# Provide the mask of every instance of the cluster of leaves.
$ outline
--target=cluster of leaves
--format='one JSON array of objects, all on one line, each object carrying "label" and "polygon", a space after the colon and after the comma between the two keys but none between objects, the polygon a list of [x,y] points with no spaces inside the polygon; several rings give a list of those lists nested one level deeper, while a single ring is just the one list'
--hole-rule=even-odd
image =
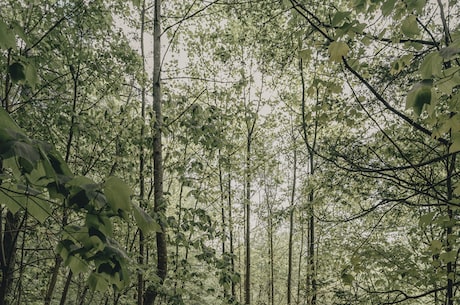
[{"label": "cluster of leaves", "polygon": [[[103,183],[97,183],[86,177],[73,175],[68,166],[53,147],[46,143],[30,139],[9,116],[4,109],[0,108],[0,155],[3,167],[1,178],[0,199],[12,213],[24,210],[42,224],[48,217],[55,217],[50,213],[56,205],[67,213],[71,210],[85,218],[84,223],[67,225],[62,228],[62,238],[56,250],[75,274],[91,271],[88,283],[91,288],[97,290],[105,290],[109,285],[121,289],[129,283],[128,257],[113,237],[113,217],[120,217],[127,220],[132,213],[140,228],[145,232],[158,229],[158,226],[148,214],[138,207],[132,204],[130,199],[131,191],[125,183],[113,176],[108,177]],[[58,218],[53,220],[59,222]]]}]

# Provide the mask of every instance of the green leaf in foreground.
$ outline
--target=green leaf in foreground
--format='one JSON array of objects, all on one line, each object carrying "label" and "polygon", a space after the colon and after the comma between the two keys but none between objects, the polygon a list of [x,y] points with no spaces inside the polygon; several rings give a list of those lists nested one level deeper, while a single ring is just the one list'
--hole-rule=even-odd
[{"label": "green leaf in foreground", "polygon": [[343,57],[347,56],[348,53],[350,49],[347,44],[343,42],[339,42],[335,41],[336,42],[333,42],[329,45],[328,52],[330,56],[330,60],[333,61],[337,62],[341,62]]},{"label": "green leaf in foreground", "polygon": [[106,197],[109,204],[114,212],[118,213],[119,211],[123,211],[128,212],[131,208],[131,201],[130,199],[131,191],[127,185],[120,179],[111,175],[104,183],[104,194]]},{"label": "green leaf in foreground", "polygon": [[414,85],[413,89],[408,93],[406,100],[406,109],[413,109],[416,116],[420,116],[421,113],[425,104],[431,104],[432,95],[431,91],[433,82],[431,79],[426,79]]},{"label": "green leaf in foreground", "polygon": [[140,229],[141,229],[143,233],[147,233],[151,231],[158,232],[162,232],[160,225],[156,222],[145,211],[136,205],[133,205],[134,209],[133,208],[133,213],[137,224]]}]

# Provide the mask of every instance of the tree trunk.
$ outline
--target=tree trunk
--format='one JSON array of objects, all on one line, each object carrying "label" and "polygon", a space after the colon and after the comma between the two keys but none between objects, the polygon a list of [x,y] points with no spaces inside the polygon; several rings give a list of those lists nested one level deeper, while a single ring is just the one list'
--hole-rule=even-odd
[{"label": "tree trunk", "polygon": [[293,239],[294,217],[294,210],[295,194],[296,182],[297,160],[297,154],[295,146],[295,139],[294,137],[293,166],[293,180],[291,194],[291,198],[289,216],[289,232],[288,255],[288,264],[287,287],[287,304],[289,305],[291,304],[292,288],[292,275],[293,253]]},{"label": "tree trunk", "polygon": [[[306,281],[307,289],[307,305],[316,305],[317,294],[316,273],[315,244],[315,231],[314,208],[314,192],[312,188],[308,196],[308,212],[309,226],[307,238],[307,246],[308,248],[307,253],[308,257],[307,264],[308,264]],[[303,72],[303,63],[301,58],[300,60],[300,72],[302,88],[302,100],[301,104],[302,118],[302,128],[304,141],[306,145],[309,156],[309,176],[312,177],[315,172],[315,168],[314,157],[316,145],[318,124],[316,119],[314,123],[313,138],[311,144],[308,137],[306,115],[305,82]],[[316,103],[319,104],[319,91],[317,88],[316,93]]]},{"label": "tree trunk", "polygon": [[[162,126],[163,120],[162,115],[160,75],[161,77],[161,29],[160,25],[161,17],[161,0],[155,0],[154,5],[154,44],[153,99],[153,106],[155,114],[153,148],[154,168],[154,214],[156,215],[162,231],[156,233],[157,259],[157,268],[156,273],[160,280],[160,285],[162,285],[167,275],[167,250],[165,224],[163,218],[166,209],[166,205],[163,194],[163,168],[162,145]],[[147,288],[144,294],[144,305],[153,305],[158,294],[158,288],[152,285]]]},{"label": "tree trunk", "polygon": [[[232,203],[231,182],[231,175],[229,172],[228,176],[227,187],[228,196],[227,200],[228,204],[228,209],[229,237],[229,245],[230,249],[229,249],[231,257],[231,272],[233,276],[235,273],[234,249],[233,232],[233,226],[232,207]],[[234,280],[232,278],[231,287],[231,302],[235,302],[236,300],[236,284]]]},{"label": "tree trunk", "polygon": [[[144,128],[145,120],[146,92],[146,87],[143,79],[141,86],[141,115],[143,124],[142,124],[140,132],[139,157],[139,202],[141,208],[146,208],[144,203],[145,197],[145,175],[144,177],[145,163],[144,142],[145,136],[145,126]],[[140,35],[141,53],[143,73],[146,73],[145,64],[144,32],[145,28],[145,0],[142,1],[141,18],[141,31]],[[143,305],[144,283],[143,273],[139,271],[137,281],[137,305]],[[144,264],[144,236],[142,230],[139,230],[139,240],[138,263],[140,267]]]},{"label": "tree trunk", "polygon": [[251,231],[250,225],[251,215],[250,211],[251,205],[250,206],[251,192],[251,175],[250,170],[251,162],[251,149],[252,131],[248,129],[247,141],[246,154],[246,192],[244,208],[245,208],[245,283],[244,287],[245,293],[245,303],[243,304],[249,305],[251,300],[251,285],[250,281],[251,269],[251,239],[250,235]]}]

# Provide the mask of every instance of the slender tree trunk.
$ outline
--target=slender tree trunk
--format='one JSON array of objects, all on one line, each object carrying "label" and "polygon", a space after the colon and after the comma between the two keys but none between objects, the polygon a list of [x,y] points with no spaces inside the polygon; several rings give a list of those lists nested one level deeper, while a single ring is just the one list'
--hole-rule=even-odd
[{"label": "slender tree trunk", "polygon": [[251,207],[250,203],[251,195],[251,175],[250,171],[251,161],[251,151],[252,131],[248,130],[246,152],[246,194],[244,207],[245,207],[245,246],[245,283],[244,287],[245,293],[245,303],[243,304],[249,305],[251,301],[251,238],[250,234],[251,232],[250,222],[251,218]]},{"label": "slender tree trunk", "polygon": [[[10,300],[9,298],[13,282],[17,251],[17,239],[20,226],[18,215],[6,210],[5,221],[4,227],[2,227],[3,213],[3,208],[0,215],[0,265],[1,275],[0,298],[0,305],[8,305]],[[6,90],[3,102],[4,109],[9,112],[8,90],[7,92]],[[3,172],[3,163],[0,157],[0,173]],[[9,86],[9,79],[7,79],[6,85]],[[2,182],[0,179],[0,185]]]},{"label": "slender tree trunk", "polygon": [[[228,176],[227,187],[228,212],[229,232],[229,245],[230,249],[229,249],[231,257],[231,272],[233,276],[235,273],[234,246],[233,233],[233,224],[232,207],[232,203],[231,180],[231,175],[229,172]],[[236,284],[234,280],[232,278],[231,287],[231,301],[234,302],[236,301]]]},{"label": "slender tree trunk", "polygon": [[[78,97],[78,85],[80,74],[80,70],[79,65],[76,70],[73,66],[69,67],[72,76],[73,86],[73,93],[72,114],[70,126],[66,145],[65,162],[68,163],[70,159],[71,151],[74,135],[74,131],[76,116],[76,112]],[[60,268],[62,263],[62,259],[58,253],[55,258],[55,262],[45,298],[45,305],[51,304],[51,302]],[[67,211],[64,204],[63,216],[62,221],[62,227],[65,227],[67,224],[67,217],[68,219]],[[61,299],[65,300],[68,290],[68,286],[67,289],[64,289]],[[69,271],[68,276],[72,277],[72,272]],[[70,278],[68,281],[70,285]]]},{"label": "slender tree trunk", "polygon": [[[308,264],[306,281],[307,287],[307,300],[309,305],[316,305],[317,294],[316,273],[315,242],[315,231],[314,208],[314,191],[311,190],[308,197],[308,213],[309,225],[307,239],[307,246]],[[303,63],[301,58],[300,61],[300,72],[302,87],[302,100],[301,104],[302,116],[302,126],[304,142],[305,142],[309,156],[309,174],[311,178],[315,173],[315,168],[314,157],[316,145],[318,125],[318,120],[314,122],[313,138],[310,144],[307,130],[306,113],[305,82],[303,72]],[[316,93],[316,103],[319,104],[319,91],[317,88]]]},{"label": "slender tree trunk", "polygon": [[[141,115],[143,124],[142,124],[140,132],[139,157],[139,202],[141,208],[146,208],[144,203],[145,197],[145,177],[144,173],[145,167],[145,154],[144,150],[145,128],[145,117],[146,95],[146,88],[144,78],[141,85]],[[141,53],[143,74],[146,74],[145,63],[144,33],[145,27],[145,0],[142,1],[141,18],[141,31],[140,35]],[[143,273],[139,271],[137,281],[137,305],[143,305],[144,283]],[[144,236],[142,230],[139,230],[139,242],[138,263],[140,267],[144,264]]]},{"label": "slender tree trunk", "polygon": [[304,240],[305,236],[304,229],[303,221],[300,222],[301,226],[300,230],[301,232],[300,243],[300,247],[298,263],[297,278],[297,291],[296,304],[300,304],[300,300],[301,284],[300,277],[301,279],[302,262],[302,259],[304,254],[303,250],[304,246]]},{"label": "slender tree trunk", "polygon": [[293,253],[293,239],[294,217],[294,207],[295,197],[297,166],[297,152],[295,146],[295,140],[294,138],[293,165],[293,178],[291,194],[289,217],[289,232],[288,255],[288,264],[287,287],[287,304],[289,305],[291,304],[292,288],[291,290],[292,284],[292,275]]},{"label": "slender tree trunk", "polygon": [[[454,305],[454,271],[455,267],[453,263],[449,261],[446,267],[447,282],[446,295],[446,305]],[[447,198],[449,202],[453,199],[453,194],[452,175],[454,174],[456,159],[456,153],[452,157],[447,159],[448,161],[446,166],[447,168]],[[449,223],[446,229],[446,252],[452,251],[452,246],[450,241],[453,231],[452,222],[455,222],[454,217],[454,211],[449,205],[447,208],[447,212],[449,219]]]},{"label": "slender tree trunk", "polygon": [[1,264],[1,270],[2,274],[0,290],[0,304],[5,305],[10,304],[10,294],[12,286],[15,266],[16,262],[17,242],[18,233],[20,225],[18,215],[7,211],[6,213],[4,229],[2,238],[0,246]]},{"label": "slender tree trunk", "polygon": [[274,296],[275,292],[274,281],[274,253],[273,232],[273,209],[272,205],[269,201],[268,192],[267,193],[267,204],[269,211],[268,219],[268,223],[269,251],[270,272],[269,279],[269,304],[274,305]]},{"label": "slender tree trunk", "polygon": [[[156,273],[160,280],[160,285],[162,285],[167,275],[167,262],[166,225],[163,220],[163,216],[166,210],[166,206],[163,194],[163,168],[162,145],[162,126],[163,120],[162,116],[161,93],[161,87],[160,83],[161,77],[161,52],[160,48],[161,44],[161,0],[155,0],[154,5],[154,45],[153,98],[153,103],[155,114],[153,150],[154,160],[154,213],[158,218],[162,231],[156,233],[157,259],[157,268]],[[153,305],[158,294],[158,289],[150,285],[144,294],[144,305]]]}]

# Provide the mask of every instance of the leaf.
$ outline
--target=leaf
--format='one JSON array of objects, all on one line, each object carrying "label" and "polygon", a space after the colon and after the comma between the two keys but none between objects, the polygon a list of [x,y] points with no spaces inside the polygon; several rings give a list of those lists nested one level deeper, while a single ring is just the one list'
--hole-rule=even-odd
[{"label": "leaf", "polygon": [[29,214],[33,216],[36,220],[42,223],[51,215],[51,209],[49,203],[44,199],[37,197],[29,197],[28,199],[27,210]]},{"label": "leaf", "polygon": [[430,249],[432,253],[433,254],[439,254],[442,248],[442,242],[438,240],[432,240],[430,244],[429,250]]},{"label": "leaf", "polygon": [[421,113],[425,104],[431,104],[432,95],[431,90],[433,81],[430,79],[426,79],[414,85],[413,89],[409,92],[406,98],[406,109],[412,108],[416,116],[420,116]]},{"label": "leaf", "polygon": [[4,49],[6,50],[10,48],[16,49],[16,41],[14,33],[1,19],[0,22],[0,49]]},{"label": "leaf", "polygon": [[14,83],[17,83],[25,80],[26,78],[25,72],[25,68],[23,64],[19,62],[15,62],[8,67],[8,71],[10,75],[11,79]]},{"label": "leaf", "polygon": [[440,255],[440,259],[446,263],[453,262],[455,262],[457,257],[457,251],[448,251],[450,252],[441,253]]},{"label": "leaf", "polygon": [[109,204],[116,213],[119,213],[120,210],[126,212],[130,210],[132,206],[130,198],[131,192],[130,188],[120,179],[111,175],[104,183],[104,194],[106,197]]},{"label": "leaf", "polygon": [[422,79],[428,79],[434,77],[440,77],[442,76],[441,69],[442,71],[443,60],[439,53],[440,52],[432,52],[425,56],[424,60],[423,61],[420,66],[419,71],[421,75]]},{"label": "leaf", "polygon": [[82,273],[87,272],[89,267],[87,262],[80,257],[75,255],[69,255],[65,261],[65,265],[69,266],[72,271],[74,274],[78,274]]},{"label": "leaf", "polygon": [[420,32],[420,30],[417,23],[416,16],[412,15],[410,15],[402,22],[401,29],[402,33],[407,36],[409,37],[413,37],[419,34]]},{"label": "leaf", "polygon": [[423,8],[424,8],[426,4],[426,0],[407,0],[406,3],[407,8],[409,11],[414,10],[419,14],[420,14],[423,12]]},{"label": "leaf", "polygon": [[298,55],[303,61],[307,61],[311,59],[311,53],[312,53],[310,49],[305,49],[300,51],[299,51]]},{"label": "leaf", "polygon": [[6,189],[0,189],[0,202],[1,204],[5,204],[8,209],[14,214],[18,212],[20,210],[24,208],[25,204],[21,202],[17,199],[21,199],[20,198],[17,194]]},{"label": "leaf", "polygon": [[92,273],[91,273],[88,279],[88,284],[89,288],[93,291],[105,291],[108,289],[109,283],[105,276],[102,275],[94,272]]},{"label": "leaf", "polygon": [[450,46],[442,48],[439,52],[439,53],[442,57],[445,60],[449,60],[456,55],[460,53],[460,47],[454,45],[450,45]]},{"label": "leaf", "polygon": [[434,217],[436,213],[434,212],[429,212],[429,213],[422,215],[419,220],[419,225],[424,227],[432,223]]},{"label": "leaf", "polygon": [[348,53],[350,49],[346,43],[334,41],[329,45],[328,52],[330,56],[330,61],[340,62],[342,61],[342,57],[345,57]]},{"label": "leaf", "polygon": [[354,280],[354,276],[348,273],[344,272],[341,274],[341,278],[345,285],[352,285],[352,284]]},{"label": "leaf", "polygon": [[452,142],[450,146],[449,147],[449,153],[454,153],[460,151],[460,133],[458,132],[456,132],[452,134],[451,140]]},{"label": "leaf", "polygon": [[338,11],[334,16],[332,20],[332,26],[337,26],[341,25],[344,20],[349,16],[350,16],[351,12],[349,11],[343,11],[345,12]]},{"label": "leaf", "polygon": [[396,0],[388,0],[383,3],[381,7],[382,15],[385,16],[389,16],[391,13],[393,11]]},{"label": "leaf", "polygon": [[137,224],[140,229],[141,229],[143,233],[147,233],[151,231],[158,232],[162,232],[161,226],[150,217],[144,210],[136,205],[133,205],[134,209],[133,208],[133,213]]}]

